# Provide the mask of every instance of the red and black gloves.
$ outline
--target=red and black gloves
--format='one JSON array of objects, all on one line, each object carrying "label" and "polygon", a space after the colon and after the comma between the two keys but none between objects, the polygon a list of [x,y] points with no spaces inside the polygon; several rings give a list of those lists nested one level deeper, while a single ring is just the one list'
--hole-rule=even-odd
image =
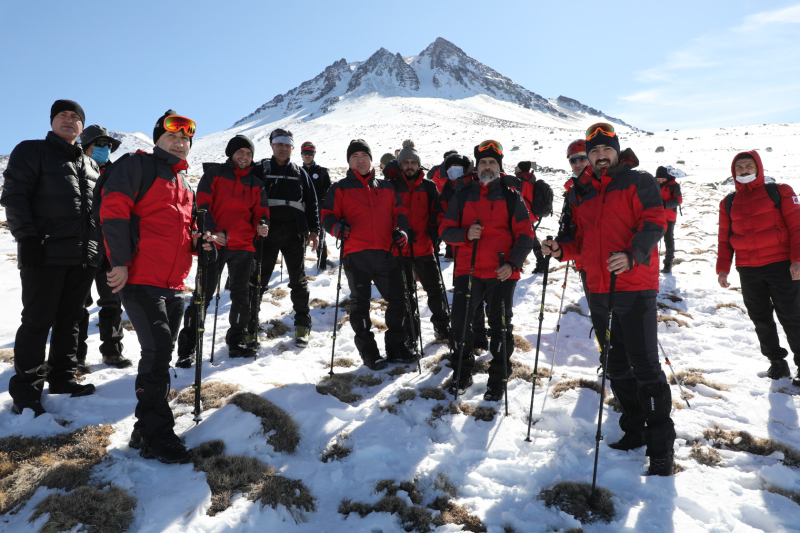
[{"label": "red and black gloves", "polygon": [[403,249],[407,246],[408,242],[408,237],[407,233],[403,231],[396,227],[392,234],[393,242],[399,247],[397,248]]},{"label": "red and black gloves", "polygon": [[341,240],[347,240],[350,236],[351,226],[343,221],[338,223],[334,224],[333,228],[333,233],[336,239]]}]

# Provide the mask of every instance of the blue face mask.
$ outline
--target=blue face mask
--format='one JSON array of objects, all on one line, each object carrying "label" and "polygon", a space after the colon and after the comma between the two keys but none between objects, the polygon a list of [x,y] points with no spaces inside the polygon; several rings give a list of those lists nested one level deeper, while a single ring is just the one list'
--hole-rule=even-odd
[{"label": "blue face mask", "polygon": [[447,171],[448,178],[452,181],[454,181],[464,176],[464,168],[457,165],[452,165]]},{"label": "blue face mask", "polygon": [[95,145],[93,148],[93,151],[90,157],[95,160],[99,164],[104,164],[108,162],[110,158],[111,149],[108,146],[104,147],[99,147]]}]

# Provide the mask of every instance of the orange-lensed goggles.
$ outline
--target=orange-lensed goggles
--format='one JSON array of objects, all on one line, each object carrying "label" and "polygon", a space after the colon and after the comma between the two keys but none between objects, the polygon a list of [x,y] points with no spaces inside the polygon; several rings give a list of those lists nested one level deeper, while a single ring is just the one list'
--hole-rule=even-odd
[{"label": "orange-lensed goggles", "polygon": [[498,142],[494,140],[488,140],[481,143],[478,147],[478,151],[481,152],[491,149],[493,149],[502,156],[503,154],[503,149],[502,145]]},{"label": "orange-lensed goggles", "polygon": [[599,134],[609,137],[615,137],[616,135],[615,131],[613,126],[607,123],[598,123],[589,127],[586,131],[586,140],[591,140]]},{"label": "orange-lensed goggles", "polygon": [[190,137],[194,136],[196,128],[195,122],[189,118],[177,115],[170,115],[164,118],[163,125],[165,130],[171,132],[178,132],[182,130]]}]

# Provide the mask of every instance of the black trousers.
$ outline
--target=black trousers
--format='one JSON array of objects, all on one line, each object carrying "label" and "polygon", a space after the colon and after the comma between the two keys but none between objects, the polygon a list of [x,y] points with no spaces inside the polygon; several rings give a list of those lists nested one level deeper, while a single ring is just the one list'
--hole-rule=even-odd
[{"label": "black trousers", "polygon": [[385,336],[385,347],[388,354],[394,352],[403,344],[405,339],[403,328],[405,309],[402,278],[397,262],[392,254],[383,250],[363,250],[358,252],[348,253],[344,259],[344,268],[350,290],[350,323],[355,333],[355,344],[363,359],[368,360],[379,356],[378,347],[371,329],[370,308],[371,287],[373,283],[387,304],[385,315],[387,330]]},{"label": "black trousers", "polygon": [[[511,373],[510,358],[514,350],[512,318],[513,314],[513,296],[517,281],[510,279],[502,282],[498,279],[484,279],[473,277],[469,310],[466,304],[469,276],[457,276],[455,282],[451,321],[451,339],[456,349],[454,358],[451,362],[455,372],[458,372],[458,352],[461,348],[461,341],[465,320],[467,324],[461,360],[461,375],[471,374],[475,361],[472,353],[475,337],[473,326],[476,311],[482,307],[482,302],[486,301],[486,310],[491,340],[489,347],[492,357],[489,369],[489,386],[498,387]],[[506,334],[506,357],[504,365],[502,341],[502,306],[505,302]]]},{"label": "black trousers", "polygon": [[119,293],[126,311],[135,329],[141,349],[141,353],[135,387],[138,402],[135,411],[137,421],[135,425],[146,438],[150,439],[170,434],[174,425],[173,417],[166,398],[170,387],[169,369],[173,349],[180,325],[184,301],[183,291],[145,285],[127,284]]},{"label": "black trousers", "polygon": [[[257,316],[257,310],[267,286],[277,261],[278,253],[282,254],[283,264],[288,271],[290,295],[295,313],[294,326],[312,327],[309,305],[310,296],[305,271],[305,250],[307,235],[298,235],[296,222],[282,223],[278,222],[270,226],[268,237],[264,240],[263,247],[261,276],[262,276],[262,290],[258,297],[253,299],[253,307],[251,311],[253,317]],[[257,286],[255,273],[250,280],[253,286]]]},{"label": "black trousers", "polygon": [[[106,274],[111,268],[107,258],[103,256],[100,264],[95,271],[94,280],[98,295],[97,305],[101,308],[98,314],[98,326],[101,343],[100,351],[103,356],[121,355],[121,342],[124,335],[124,329],[122,325],[122,306],[119,294],[112,292],[113,288],[108,285]],[[79,326],[79,344],[77,357],[78,361],[85,361],[88,349],[86,343],[90,316],[88,309],[84,308],[82,319]],[[86,307],[90,307],[93,302],[90,292],[87,298]]]},{"label": "black trousers", "polygon": [[[246,250],[220,250],[216,262],[203,267],[205,280],[202,282],[205,313],[214,300],[221,274],[227,264],[230,285],[231,309],[229,314],[230,328],[226,337],[226,342],[232,343],[237,341],[244,336],[246,327],[250,317],[250,277],[253,261],[254,253]],[[195,347],[197,330],[197,299],[194,293],[189,304],[185,309],[183,325],[178,338],[179,348],[179,355],[183,356],[192,353]]]},{"label": "black trousers", "polygon": [[37,268],[24,268],[20,270],[23,309],[21,315],[21,324],[17,331],[14,346],[14,361],[16,374],[10,378],[9,392],[14,401],[23,401],[40,399],[45,377],[43,367],[48,336],[50,333],[50,348],[47,360],[49,368],[46,378],[49,383],[64,383],[73,381],[77,362],[79,324],[93,277],[94,268],[76,265],[44,266]]},{"label": "black trousers", "polygon": [[674,230],[676,223],[675,221],[671,221],[667,223],[667,229],[663,237],[665,246],[665,254],[664,258],[663,263],[665,267],[671,265],[674,259],[675,252],[674,237]]},{"label": "black trousers", "polygon": [[760,344],[762,354],[771,360],[786,359],[787,350],[781,347],[776,324],[773,317],[773,309],[784,330],[796,365],[800,368],[800,281],[792,281],[789,269],[790,261],[782,261],[758,267],[737,267],[742,285],[742,293],[745,305],[752,321]]},{"label": "black trousers", "polygon": [[[415,257],[413,263],[413,270],[411,259],[406,257],[397,258],[401,269],[405,270],[406,280],[408,281],[412,304],[418,306],[418,302],[414,301],[416,281],[414,274],[415,272],[428,296],[428,305],[432,314],[431,321],[436,332],[446,333],[449,323],[449,319],[445,303],[446,296],[441,281],[438,265],[432,254],[428,256]],[[411,318],[406,314],[405,322],[408,326],[406,333],[407,337],[412,337],[410,328]],[[419,332],[420,323],[416,323],[416,331]]]}]

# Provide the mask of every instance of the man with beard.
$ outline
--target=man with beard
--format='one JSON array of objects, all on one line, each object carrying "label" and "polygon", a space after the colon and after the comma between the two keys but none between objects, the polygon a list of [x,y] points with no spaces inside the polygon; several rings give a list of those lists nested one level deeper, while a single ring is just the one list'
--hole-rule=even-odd
[{"label": "man with beard", "polygon": [[[520,268],[533,247],[534,235],[527,208],[518,193],[501,183],[503,148],[499,142],[487,139],[474,149],[479,180],[470,182],[457,191],[440,226],[442,240],[457,248],[456,276],[451,321],[451,337],[455,347],[454,376],[450,386],[451,392],[463,393],[473,383],[472,372],[475,362],[472,352],[474,336],[471,325],[477,305],[485,300],[491,336],[490,350],[493,357],[489,369],[489,377],[484,399],[488,401],[499,401],[504,395],[504,383],[510,374],[510,358],[514,348],[512,327],[514,289],[520,276]],[[469,309],[466,304],[466,296],[471,270],[473,275]],[[503,310],[501,303],[505,304],[505,339],[502,333]],[[502,347],[505,340],[505,354]]]},{"label": "man with beard", "polygon": [[[445,293],[441,283],[438,264],[434,255],[434,245],[438,240],[437,207],[437,195],[436,187],[431,181],[424,179],[425,175],[421,168],[421,161],[413,141],[405,140],[398,159],[400,170],[386,177],[393,184],[406,210],[409,223],[409,246],[403,249],[395,249],[394,255],[399,259],[400,268],[405,270],[405,276],[408,281],[411,300],[415,297],[412,288],[418,278],[428,296],[428,304],[432,314],[431,320],[437,339],[449,340],[449,320],[445,305]],[[411,318],[406,313],[406,337],[408,345],[415,346],[416,342],[411,330]],[[417,323],[414,331],[419,332],[420,323]]]},{"label": "man with beard", "polygon": [[675,251],[674,238],[674,231],[677,219],[678,206],[682,205],[682,196],[680,186],[666,167],[659,166],[656,171],[656,178],[660,186],[662,200],[666,214],[668,224],[664,239],[666,253],[665,253],[662,273],[670,274]]},{"label": "man with beard", "polygon": [[[555,240],[559,242],[568,242],[574,239],[576,228],[573,222],[573,211],[574,207],[570,199],[574,184],[578,182],[580,176],[589,165],[589,161],[586,151],[584,139],[578,139],[573,141],[568,145],[567,156],[572,171],[572,175],[565,183],[564,201],[559,221],[559,229]],[[579,275],[582,283],[584,294],[587,300],[587,305],[590,305],[590,294],[586,280],[586,273],[579,258],[575,258],[575,268]]]},{"label": "man with beard", "polygon": [[[263,238],[268,235],[269,211],[261,180],[253,172],[254,143],[245,135],[237,135],[228,141],[225,153],[228,159],[225,163],[212,166],[205,171],[197,187],[197,208],[205,211],[204,229],[216,237],[217,244],[225,248],[218,255],[217,261],[208,265],[205,270],[204,301],[206,310],[210,304],[217,287],[220,272],[227,265],[230,281],[231,308],[229,315],[230,327],[225,337],[230,357],[245,357],[255,355],[257,344],[247,344],[246,331],[250,316],[249,290],[251,269],[255,252],[254,241],[256,236]],[[175,365],[182,368],[190,368],[194,356],[197,331],[197,302],[194,294],[184,314],[184,326],[179,335],[178,360]]]},{"label": "man with beard", "polygon": [[[321,210],[322,201],[331,185],[331,180],[327,168],[319,166],[315,160],[316,148],[313,142],[308,141],[301,144],[301,157],[303,161],[303,168],[310,178],[317,198],[318,210]],[[327,259],[327,247],[325,243],[325,234],[321,232],[320,245],[316,250],[318,259],[322,253],[321,268],[326,268],[324,264]]]},{"label": "man with beard", "polygon": [[657,245],[667,225],[657,183],[650,173],[634,170],[639,161],[630,148],[621,153],[618,135],[610,124],[597,123],[586,131],[585,146],[591,168],[581,174],[573,189],[571,200],[577,211],[572,214],[576,230],[575,239],[569,242],[545,241],[543,252],[563,261],[579,258],[583,263],[591,296],[591,317],[601,348],[606,339],[602,332],[606,330],[609,310],[611,272],[616,275],[610,343],[606,370],[613,391],[622,408],[620,426],[625,433],[621,440],[609,446],[621,450],[630,450],[646,445],[650,461],[648,475],[671,476],[673,471],[674,424],[671,418],[671,391],[660,363],[658,351],[656,298],[659,285],[659,262]]}]

